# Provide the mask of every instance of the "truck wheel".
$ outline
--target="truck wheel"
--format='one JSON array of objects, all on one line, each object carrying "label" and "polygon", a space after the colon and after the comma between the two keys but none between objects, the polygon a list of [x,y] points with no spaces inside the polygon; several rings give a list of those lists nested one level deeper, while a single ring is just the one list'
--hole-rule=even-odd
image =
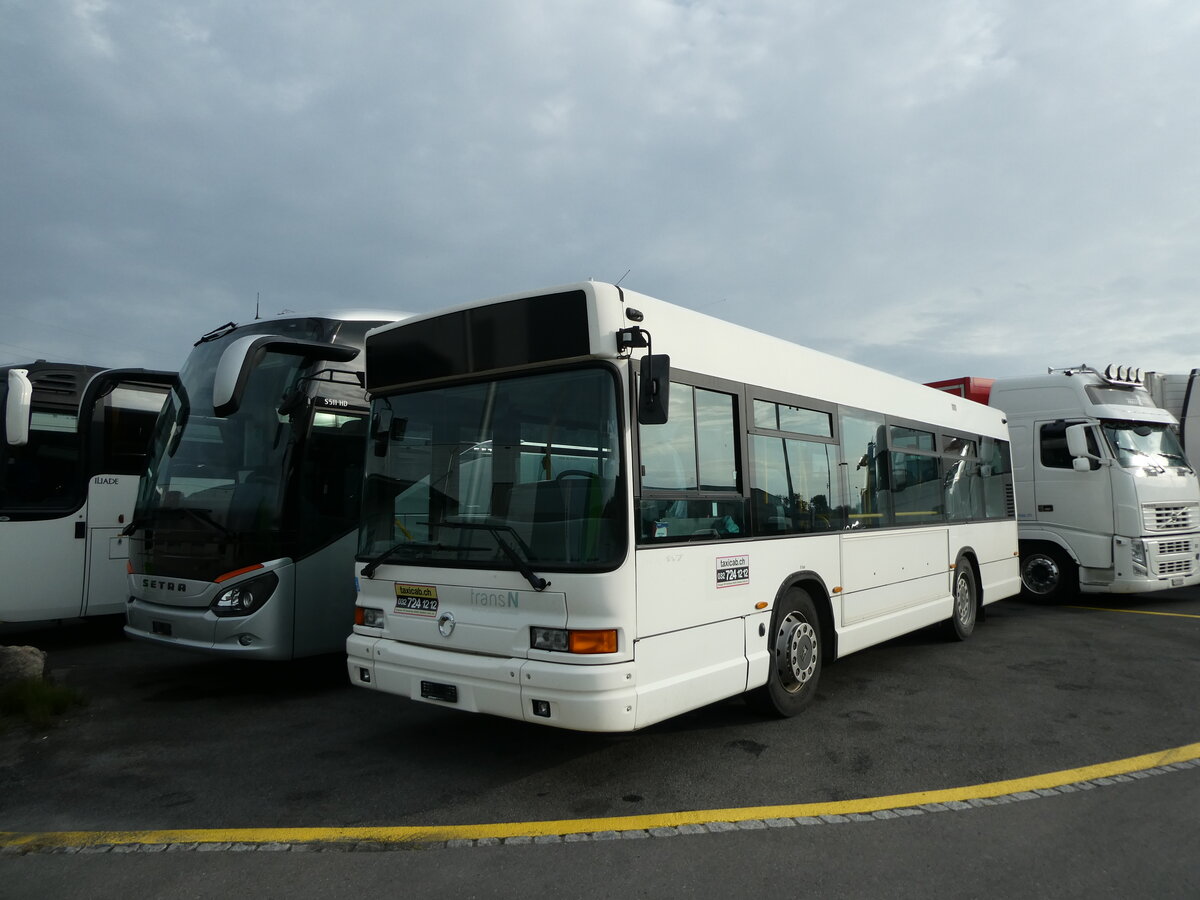
[{"label": "truck wheel", "polygon": [[747,704],[760,713],[789,718],[802,710],[812,699],[815,694],[822,664],[820,624],[811,596],[804,589],[792,588],[778,603],[772,617],[772,627],[768,636],[771,666],[766,684],[746,694]]},{"label": "truck wheel", "polygon": [[1021,578],[1023,591],[1029,597],[1045,602],[1057,602],[1077,591],[1078,573],[1074,563],[1062,550],[1051,545],[1021,552]]},{"label": "truck wheel", "polygon": [[972,634],[977,621],[978,605],[978,588],[975,580],[972,563],[964,557],[959,559],[956,565],[952,586],[953,608],[951,618],[944,623],[946,636],[954,640],[964,641]]}]

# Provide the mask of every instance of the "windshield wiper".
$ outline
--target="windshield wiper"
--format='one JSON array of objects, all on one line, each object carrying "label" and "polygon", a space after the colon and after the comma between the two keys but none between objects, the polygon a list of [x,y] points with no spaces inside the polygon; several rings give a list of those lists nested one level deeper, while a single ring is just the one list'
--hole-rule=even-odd
[{"label": "windshield wiper", "polygon": [[135,515],[124,529],[120,533],[121,536],[126,537],[132,536],[135,531],[149,522],[150,517],[146,515],[138,516]]},{"label": "windshield wiper", "polygon": [[372,578],[375,572],[380,565],[398,553],[401,549],[445,549],[441,544],[433,542],[414,542],[405,538],[391,546],[385,551],[369,561],[363,569],[361,574],[365,577]]},{"label": "windshield wiper", "polygon": [[490,533],[503,553],[537,592],[543,591],[552,583],[534,573],[527,560],[520,555],[500,535],[501,530],[510,532],[526,557],[533,555],[531,551],[514,529],[510,525],[475,522],[454,522],[445,520],[436,524],[453,528],[459,528],[467,530],[484,530]]},{"label": "windshield wiper", "polygon": [[235,533],[214,519],[210,513],[206,510],[187,507],[160,507],[152,514],[146,514],[136,517],[120,532],[124,536],[129,536],[139,528],[149,526],[157,516],[168,515],[186,515],[218,531],[227,538],[231,540],[237,538]]},{"label": "windshield wiper", "polygon": [[374,573],[381,564],[398,555],[401,550],[429,551],[442,550],[464,552],[474,549],[486,551],[487,548],[474,548],[452,547],[440,542],[426,541],[413,541],[404,538],[373,559],[363,568],[361,574],[368,578],[373,578]]},{"label": "windshield wiper", "polygon": [[228,333],[237,328],[237,324],[231,321],[223,325],[202,336],[194,345],[195,346],[218,339]]}]

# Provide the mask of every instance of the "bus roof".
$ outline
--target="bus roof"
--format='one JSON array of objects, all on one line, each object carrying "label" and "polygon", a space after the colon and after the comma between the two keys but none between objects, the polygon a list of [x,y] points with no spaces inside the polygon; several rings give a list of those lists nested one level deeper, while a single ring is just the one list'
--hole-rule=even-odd
[{"label": "bus roof", "polygon": [[[398,351],[401,334],[412,327],[436,340],[455,340],[447,328],[431,328],[435,320],[468,317],[472,311],[503,303],[541,298],[568,298],[581,292],[588,302],[588,339],[581,353],[573,336],[565,342],[570,349],[558,355],[539,353],[541,363],[574,358],[619,359],[616,330],[636,325],[651,333],[653,352],[669,354],[673,369],[807,397],[982,434],[1000,436],[1005,433],[1003,414],[986,406],[859,364],[611,284],[589,281],[517,293],[466,303],[372,329],[367,333],[367,389],[378,394],[397,389],[397,382],[386,377],[373,377],[373,368],[384,368],[380,361]],[[404,385],[405,390],[420,382],[413,379]]]}]

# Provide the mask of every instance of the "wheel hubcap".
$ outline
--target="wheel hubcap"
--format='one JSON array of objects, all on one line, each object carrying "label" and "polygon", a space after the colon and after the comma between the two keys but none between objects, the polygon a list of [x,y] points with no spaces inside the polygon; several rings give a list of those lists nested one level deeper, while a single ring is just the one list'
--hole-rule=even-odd
[{"label": "wheel hubcap", "polygon": [[777,665],[784,688],[793,693],[801,689],[814,673],[818,656],[818,648],[816,632],[808,622],[796,612],[792,612],[782,621],[777,635],[776,648]]},{"label": "wheel hubcap", "polygon": [[1025,563],[1022,575],[1023,581],[1027,589],[1037,594],[1046,594],[1051,592],[1057,587],[1060,577],[1059,567],[1053,559],[1043,556],[1038,556],[1032,558]]},{"label": "wheel hubcap", "polygon": [[969,625],[973,618],[974,612],[974,598],[972,588],[967,575],[960,575],[956,582],[955,610],[959,623],[965,626]]}]

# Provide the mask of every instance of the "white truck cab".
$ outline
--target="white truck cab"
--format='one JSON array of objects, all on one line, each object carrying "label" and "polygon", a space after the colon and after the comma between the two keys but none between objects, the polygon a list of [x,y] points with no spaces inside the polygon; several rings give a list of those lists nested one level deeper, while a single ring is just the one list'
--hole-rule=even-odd
[{"label": "white truck cab", "polygon": [[1104,372],[1085,366],[1049,370],[1045,375],[994,380],[966,379],[934,384],[1005,411],[1011,437],[1013,476],[1017,504],[1022,582],[1027,594],[1054,600],[1075,592],[1136,593],[1200,584],[1200,482],[1182,450],[1176,417],[1158,406],[1142,382],[1141,370],[1110,365]]}]

